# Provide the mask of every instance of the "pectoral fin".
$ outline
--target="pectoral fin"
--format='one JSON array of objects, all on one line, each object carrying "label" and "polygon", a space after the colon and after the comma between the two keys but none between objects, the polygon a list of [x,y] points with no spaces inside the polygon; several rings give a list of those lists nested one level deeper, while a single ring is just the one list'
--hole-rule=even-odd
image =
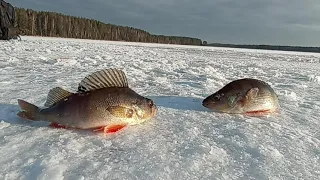
[{"label": "pectoral fin", "polygon": [[245,95],[239,100],[239,103],[242,107],[245,106],[256,98],[258,94],[259,90],[259,88],[251,88],[251,89],[247,91]]},{"label": "pectoral fin", "polygon": [[258,91],[259,93],[259,88],[252,88],[248,91],[247,92],[246,97],[248,100],[252,100],[257,97]]},{"label": "pectoral fin", "polygon": [[132,118],[133,114],[133,110],[132,109],[121,106],[111,106],[106,109],[114,116],[118,118]]}]

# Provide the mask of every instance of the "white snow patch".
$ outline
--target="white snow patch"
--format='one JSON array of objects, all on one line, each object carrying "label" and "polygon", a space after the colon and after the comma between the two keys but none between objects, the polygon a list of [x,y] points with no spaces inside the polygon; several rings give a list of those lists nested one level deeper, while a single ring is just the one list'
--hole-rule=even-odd
[{"label": "white snow patch", "polygon": [[289,92],[286,90],[285,91],[285,96],[291,101],[297,101],[298,99],[297,98],[297,94],[294,92],[293,91]]},{"label": "white snow patch", "polygon": [[313,82],[315,82],[319,84],[320,84],[320,76],[314,75],[309,75],[309,80]]}]

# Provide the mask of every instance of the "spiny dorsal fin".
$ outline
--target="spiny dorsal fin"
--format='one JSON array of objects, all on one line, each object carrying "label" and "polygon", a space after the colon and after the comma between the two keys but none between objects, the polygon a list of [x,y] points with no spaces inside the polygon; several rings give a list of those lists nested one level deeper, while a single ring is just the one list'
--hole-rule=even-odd
[{"label": "spiny dorsal fin", "polygon": [[48,94],[47,99],[45,103],[46,108],[47,107],[50,107],[57,103],[58,102],[68,97],[74,93],[72,93],[59,87],[54,87],[56,88],[51,89]]},{"label": "spiny dorsal fin", "polygon": [[125,74],[122,70],[116,69],[111,69],[113,68],[109,69],[106,69],[95,72],[85,77],[79,84],[78,88],[78,92],[86,92],[99,89],[111,87],[128,87],[128,84],[127,79]]}]

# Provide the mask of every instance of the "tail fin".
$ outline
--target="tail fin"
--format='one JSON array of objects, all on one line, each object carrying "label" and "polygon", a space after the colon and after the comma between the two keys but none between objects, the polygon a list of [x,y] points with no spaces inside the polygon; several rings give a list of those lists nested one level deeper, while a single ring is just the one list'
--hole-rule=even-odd
[{"label": "tail fin", "polygon": [[23,100],[19,99],[18,98],[18,103],[20,107],[23,110],[19,112],[16,114],[22,118],[31,120],[35,120],[36,122],[36,116],[39,110],[39,107],[36,106]]}]

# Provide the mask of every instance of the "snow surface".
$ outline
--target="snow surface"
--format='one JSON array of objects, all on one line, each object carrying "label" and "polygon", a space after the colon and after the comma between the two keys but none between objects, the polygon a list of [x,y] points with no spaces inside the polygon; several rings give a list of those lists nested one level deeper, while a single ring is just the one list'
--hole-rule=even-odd
[{"label": "snow surface", "polygon": [[[32,37],[23,36],[21,41],[0,41],[0,179],[24,179],[28,180],[41,179],[167,179],[273,179],[319,179],[320,172],[320,55],[309,53],[189,46],[86,40]],[[126,71],[131,88],[143,95],[154,99],[159,108],[158,116],[143,124],[132,126],[116,134],[105,137],[101,134],[86,131],[57,129],[50,128],[46,122],[33,122],[20,119],[16,115],[19,109],[16,99],[21,98],[40,106],[44,104],[49,89],[58,86],[74,91],[82,78],[86,75],[97,70],[112,67],[120,68]],[[280,97],[281,115],[260,118],[216,113],[202,107],[201,100],[214,92],[230,81],[245,77],[258,78],[270,83]]]}]

